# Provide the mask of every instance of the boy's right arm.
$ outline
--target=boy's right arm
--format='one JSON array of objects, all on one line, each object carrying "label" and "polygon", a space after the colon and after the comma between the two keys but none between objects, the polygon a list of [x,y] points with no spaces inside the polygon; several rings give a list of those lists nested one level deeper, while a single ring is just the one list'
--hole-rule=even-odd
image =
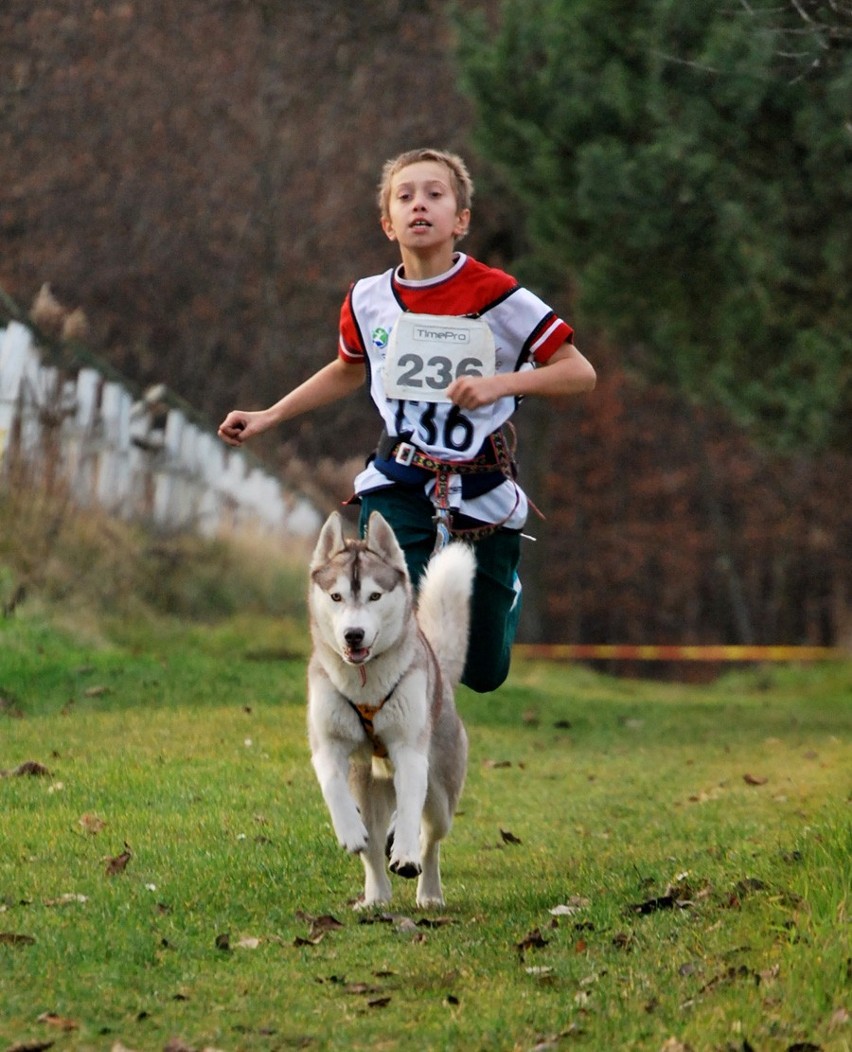
[{"label": "boy's right arm", "polygon": [[353,364],[337,358],[312,376],[269,408],[257,411],[232,410],[218,428],[218,435],[228,445],[239,446],[249,439],[285,421],[338,400],[353,392],[365,382],[366,370],[363,363]]}]

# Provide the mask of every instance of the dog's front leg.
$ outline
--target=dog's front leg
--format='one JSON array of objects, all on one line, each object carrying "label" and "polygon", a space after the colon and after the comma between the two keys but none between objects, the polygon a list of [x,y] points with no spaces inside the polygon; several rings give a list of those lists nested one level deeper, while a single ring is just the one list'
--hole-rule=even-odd
[{"label": "dog's front leg", "polygon": [[410,745],[400,744],[394,748],[388,747],[394,770],[394,784],[397,809],[393,837],[393,843],[389,866],[392,872],[407,878],[415,878],[421,873],[420,848],[420,825],[427,792],[428,780],[428,757],[420,750]]},{"label": "dog's front leg", "polygon": [[322,793],[330,814],[334,831],[341,846],[350,853],[357,854],[365,851],[368,841],[368,833],[357,807],[348,783],[349,760],[352,750],[352,743],[331,739],[318,744],[312,752],[312,762]]}]

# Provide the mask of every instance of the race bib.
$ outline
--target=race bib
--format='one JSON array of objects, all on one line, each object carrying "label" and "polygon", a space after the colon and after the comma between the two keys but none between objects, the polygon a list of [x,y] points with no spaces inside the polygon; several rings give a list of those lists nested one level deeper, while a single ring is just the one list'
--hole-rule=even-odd
[{"label": "race bib", "polygon": [[452,381],[461,376],[494,376],[496,369],[495,346],[491,330],[482,319],[452,316],[406,313],[401,314],[390,335],[384,369],[385,394],[389,397],[415,401],[436,402],[447,401],[445,391]]}]

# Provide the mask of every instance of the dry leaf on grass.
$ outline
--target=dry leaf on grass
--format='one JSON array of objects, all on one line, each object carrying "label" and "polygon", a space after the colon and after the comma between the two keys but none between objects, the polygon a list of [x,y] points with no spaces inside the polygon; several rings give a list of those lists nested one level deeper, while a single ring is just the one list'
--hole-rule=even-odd
[{"label": "dry leaf on grass", "polygon": [[503,842],[507,844],[516,845],[522,845],[522,840],[509,831],[501,828],[500,833]]},{"label": "dry leaf on grass", "polygon": [[35,943],[35,938],[31,936],[19,933],[9,932],[0,932],[0,944],[11,945],[31,945]]},{"label": "dry leaf on grass", "polygon": [[86,813],[79,818],[79,824],[83,831],[88,834],[94,836],[100,833],[106,826],[106,821],[94,814]]},{"label": "dry leaf on grass", "polygon": [[557,905],[549,910],[550,914],[555,917],[564,916],[573,916],[590,906],[590,900],[582,896],[570,896],[566,903]]},{"label": "dry leaf on grass", "polygon": [[54,899],[45,899],[43,904],[47,907],[53,907],[81,903],[85,903],[89,900],[86,895],[79,893],[65,893]]},{"label": "dry leaf on grass", "polygon": [[539,929],[537,928],[530,932],[516,945],[519,955],[522,960],[526,951],[534,948],[538,949],[548,945],[549,941],[543,937]]},{"label": "dry leaf on grass", "polygon": [[745,783],[752,786],[761,786],[767,784],[769,778],[762,776],[757,776],[747,773],[742,776]]},{"label": "dry leaf on grass", "polygon": [[123,852],[117,856],[104,859],[106,863],[105,873],[109,876],[115,876],[123,873],[126,869],[132,857],[132,852],[127,843],[125,842]]},{"label": "dry leaf on grass", "polygon": [[30,760],[22,763],[12,770],[11,775],[20,777],[24,776],[43,777],[50,777],[52,773],[49,768],[39,762]]},{"label": "dry leaf on grass", "polygon": [[37,1021],[65,1032],[69,1032],[79,1028],[79,1023],[69,1018],[60,1016],[53,1013],[48,1012],[38,1016]]}]

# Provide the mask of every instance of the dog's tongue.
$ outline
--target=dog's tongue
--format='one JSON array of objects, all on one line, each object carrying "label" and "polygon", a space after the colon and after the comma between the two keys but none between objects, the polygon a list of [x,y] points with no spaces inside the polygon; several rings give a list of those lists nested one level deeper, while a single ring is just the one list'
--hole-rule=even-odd
[{"label": "dog's tongue", "polygon": [[365,648],[352,648],[347,651],[347,657],[350,662],[357,664],[364,662],[369,657],[369,650]]}]

